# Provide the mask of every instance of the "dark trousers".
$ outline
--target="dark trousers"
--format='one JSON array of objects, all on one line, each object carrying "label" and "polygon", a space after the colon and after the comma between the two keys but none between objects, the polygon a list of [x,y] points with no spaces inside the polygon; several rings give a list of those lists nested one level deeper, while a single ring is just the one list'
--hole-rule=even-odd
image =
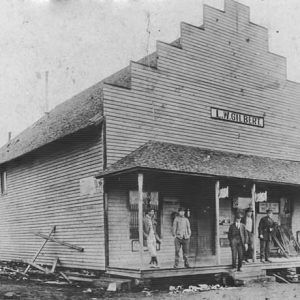
[{"label": "dark trousers", "polygon": [[240,269],[242,265],[244,251],[244,247],[241,239],[237,239],[233,238],[231,242],[232,260],[232,267],[235,268],[236,268],[236,261],[238,258],[238,269]]},{"label": "dark trousers", "polygon": [[254,237],[253,233],[252,233],[248,231],[247,232],[247,242],[248,248],[246,252],[245,250],[245,259],[254,259],[254,248],[253,244],[254,242]]},{"label": "dark trousers", "polygon": [[268,260],[270,256],[270,242],[271,241],[267,240],[260,239],[260,258],[263,259]]},{"label": "dark trousers", "polygon": [[180,249],[182,246],[183,257],[184,263],[187,264],[188,264],[188,259],[189,247],[190,239],[181,239],[176,237],[174,242],[175,244],[175,265],[177,266],[179,262],[179,255]]}]

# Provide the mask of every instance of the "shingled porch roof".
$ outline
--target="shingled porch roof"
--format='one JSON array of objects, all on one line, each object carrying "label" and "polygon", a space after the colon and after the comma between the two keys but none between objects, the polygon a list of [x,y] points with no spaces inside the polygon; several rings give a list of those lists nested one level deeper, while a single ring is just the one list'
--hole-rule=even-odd
[{"label": "shingled porch roof", "polygon": [[110,166],[102,173],[98,177],[103,177],[141,169],[167,171],[185,174],[204,175],[237,178],[271,182],[293,184],[300,185],[300,162],[256,156],[238,154],[212,150],[189,146],[154,141],[150,141],[132,152],[128,155]]}]

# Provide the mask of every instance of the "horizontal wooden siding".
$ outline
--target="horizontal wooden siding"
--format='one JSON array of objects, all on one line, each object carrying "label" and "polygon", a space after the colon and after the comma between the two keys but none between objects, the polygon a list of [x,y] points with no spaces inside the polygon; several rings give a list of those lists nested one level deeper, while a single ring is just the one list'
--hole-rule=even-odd
[{"label": "horizontal wooden siding", "polygon": [[[149,140],[156,140],[225,151],[283,159],[300,160],[300,144],[299,140],[300,124],[298,116],[300,112],[300,84],[286,80],[286,61],[284,57],[268,52],[267,29],[249,22],[249,11],[244,6],[231,1],[226,1],[226,13],[206,6],[204,16],[204,28],[199,28],[185,23],[181,23],[181,49],[158,41],[157,48],[157,69],[131,62],[131,90],[108,85],[104,86],[104,111],[107,122],[107,150],[108,164],[115,162]],[[257,116],[264,117],[265,127],[261,128],[212,119],[210,115],[210,107],[217,107]]]},{"label": "horizontal wooden siding", "polygon": [[102,144],[99,128],[94,128],[65,138],[40,149],[34,153],[30,154],[11,162],[7,166],[7,194],[0,197],[0,255],[2,260],[20,259],[24,260],[32,258],[44,240],[34,235],[35,232],[48,233],[52,226],[56,225],[55,238],[84,248],[84,252],[80,252],[49,242],[39,256],[38,263],[51,264],[55,257],[59,257],[63,267],[70,267],[102,270],[105,266],[104,246],[103,211],[102,193],[99,188],[94,195],[80,195],[80,179],[93,176],[102,169]]}]

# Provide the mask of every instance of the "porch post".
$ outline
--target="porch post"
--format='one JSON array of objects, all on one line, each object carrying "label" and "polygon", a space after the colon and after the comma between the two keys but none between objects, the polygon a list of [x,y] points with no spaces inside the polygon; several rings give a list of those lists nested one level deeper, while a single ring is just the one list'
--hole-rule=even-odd
[{"label": "porch post", "polygon": [[220,186],[220,182],[218,179],[215,184],[215,228],[216,226],[215,233],[216,231],[215,238],[215,244],[216,260],[216,264],[219,265],[220,265],[220,244],[219,240],[220,236],[219,223],[219,194]]},{"label": "porch post", "polygon": [[140,261],[140,269],[142,269],[143,265],[143,175],[144,174],[140,173],[138,175],[138,190],[139,194],[138,211],[138,220],[139,238],[139,243]]},{"label": "porch post", "polygon": [[252,196],[252,200],[253,218],[253,250],[254,254],[253,259],[255,263],[256,261],[256,239],[257,235],[256,222],[255,202],[256,190],[256,185],[254,182],[252,188],[251,192]]}]

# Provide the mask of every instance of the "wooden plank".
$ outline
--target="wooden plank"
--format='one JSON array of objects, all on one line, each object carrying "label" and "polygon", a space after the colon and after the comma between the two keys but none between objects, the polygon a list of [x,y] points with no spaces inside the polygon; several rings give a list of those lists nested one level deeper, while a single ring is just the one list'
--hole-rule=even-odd
[{"label": "wooden plank", "polygon": [[253,250],[254,254],[253,261],[256,262],[257,260],[256,256],[257,246],[256,240],[257,240],[256,215],[255,205],[256,199],[256,184],[254,183],[252,184],[251,195],[251,203],[253,211],[253,226],[254,230],[253,235],[254,233],[253,240]]},{"label": "wooden plank", "polygon": [[[42,244],[41,246],[36,253],[30,262],[28,262],[29,265],[27,267],[24,272],[24,274],[26,274],[30,268],[30,264],[31,266],[36,260],[43,249],[48,241],[47,238]],[[48,235],[46,237],[49,239],[54,232],[55,232],[56,226],[53,226],[50,231]]]},{"label": "wooden plank", "polygon": [[106,191],[104,190],[106,189],[105,184],[105,180],[107,179],[103,179],[104,186],[103,189],[103,196],[104,202],[103,200],[104,214],[104,227],[105,245],[105,265],[106,267],[109,266],[109,232],[108,225],[109,227],[108,214],[108,195]]},{"label": "wooden plank", "polygon": [[56,267],[59,262],[59,258],[57,257],[56,257],[53,262],[52,267],[50,273],[54,273],[56,269]]},{"label": "wooden plank", "polygon": [[76,250],[80,252],[83,252],[85,248],[81,247],[62,241],[55,239],[57,238],[50,237],[40,233],[36,233],[34,234],[43,238],[47,241],[49,240],[50,241],[67,247],[68,248]]},{"label": "wooden plank", "polygon": [[70,280],[68,282],[70,283],[71,281],[84,282],[92,283],[95,279],[93,278],[88,278],[77,276],[69,275],[66,277]]},{"label": "wooden plank", "polygon": [[279,274],[273,273],[272,275],[284,282],[288,284],[290,284],[290,282],[285,279],[281,276],[277,275]]},{"label": "wooden plank", "polygon": [[138,211],[138,219],[139,239],[139,244],[140,264],[140,269],[142,269],[143,265],[143,251],[144,253],[143,246],[143,183],[144,177],[142,173],[139,173],[138,176],[138,190],[139,194]]},{"label": "wooden plank", "polygon": [[61,270],[59,273],[69,284],[73,283],[71,281],[66,274],[64,274]]},{"label": "wooden plank", "polygon": [[216,264],[219,265],[220,265],[221,261],[220,252],[220,233],[219,222],[219,218],[220,210],[219,212],[220,207],[219,198],[220,186],[220,182],[218,179],[215,184],[215,226],[216,230],[215,235],[215,240],[216,258]]},{"label": "wooden plank", "polygon": [[6,270],[10,272],[14,272],[18,274],[22,275],[26,277],[28,277],[28,274],[25,274],[25,273],[18,270],[17,270],[7,267],[2,268],[6,271]]},{"label": "wooden plank", "polygon": [[[31,261],[27,261],[26,263],[27,263],[31,266],[45,273],[46,274],[50,273],[49,272],[49,270],[38,265]],[[27,271],[25,270],[24,274],[26,274],[25,272]]]}]

